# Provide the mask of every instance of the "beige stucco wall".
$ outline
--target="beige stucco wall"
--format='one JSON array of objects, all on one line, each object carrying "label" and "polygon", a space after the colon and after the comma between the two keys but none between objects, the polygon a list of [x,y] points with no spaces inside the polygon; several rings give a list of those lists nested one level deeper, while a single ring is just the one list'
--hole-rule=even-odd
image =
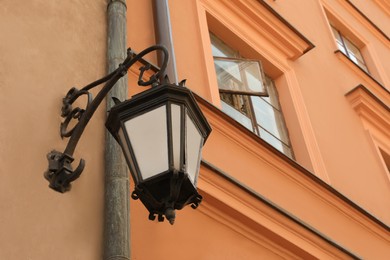
[{"label": "beige stucco wall", "polygon": [[75,167],[82,156],[86,161],[86,168],[70,193],[60,194],[48,188],[48,183],[42,176],[47,167],[46,153],[54,149],[63,151],[67,140],[61,141],[59,134],[61,99],[73,85],[79,88],[103,76],[106,68],[106,0],[74,1],[45,1],[41,0],[23,1],[3,0],[0,5],[0,167],[0,259],[99,259],[101,256],[103,212],[103,167],[104,117],[103,108],[99,109],[88,127],[75,154]]}]

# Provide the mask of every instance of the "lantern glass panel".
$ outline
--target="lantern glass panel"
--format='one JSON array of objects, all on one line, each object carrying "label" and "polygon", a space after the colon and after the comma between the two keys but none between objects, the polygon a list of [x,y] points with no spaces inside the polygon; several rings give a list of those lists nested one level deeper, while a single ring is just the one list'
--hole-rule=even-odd
[{"label": "lantern glass panel", "polygon": [[187,113],[186,117],[187,131],[186,139],[187,149],[187,172],[189,175],[191,181],[196,187],[196,176],[197,178],[198,169],[201,157],[201,148],[203,144],[203,138],[196,126],[192,120]]},{"label": "lantern glass panel", "polygon": [[162,106],[158,108],[140,115],[125,122],[124,124],[141,174],[143,181],[158,174],[167,171],[169,167],[168,160],[168,148],[167,117],[166,106]]},{"label": "lantern glass panel", "polygon": [[179,105],[173,104],[171,106],[171,110],[172,130],[172,140],[173,148],[172,146],[173,156],[173,165],[176,170],[180,170],[180,157],[181,132],[181,108]]},{"label": "lantern glass panel", "polygon": [[[124,133],[122,128],[120,128],[118,132],[118,135],[120,140],[120,144],[124,153],[125,156],[128,162],[129,167],[132,172],[135,171],[134,163],[130,153],[129,146],[128,144],[127,146],[127,141]],[[137,180],[138,182],[138,177]]]}]

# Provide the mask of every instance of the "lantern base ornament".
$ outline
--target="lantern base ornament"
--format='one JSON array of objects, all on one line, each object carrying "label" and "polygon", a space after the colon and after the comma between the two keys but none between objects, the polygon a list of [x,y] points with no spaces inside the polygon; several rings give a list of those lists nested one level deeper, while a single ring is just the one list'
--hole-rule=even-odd
[{"label": "lantern base ornament", "polygon": [[191,204],[192,209],[196,209],[202,201],[202,196],[197,192],[195,187],[190,183],[188,182],[188,178],[185,173],[181,172],[180,173],[174,172],[173,175],[169,175],[162,177],[158,180],[152,181],[163,186],[158,193],[160,197],[156,197],[156,187],[153,187],[153,183],[145,182],[141,185],[136,186],[131,196],[135,200],[140,199],[149,212],[149,220],[155,220],[157,215],[159,223],[160,222],[164,221],[164,215],[171,225],[173,225],[175,220],[176,215],[175,210],[180,210],[185,206]]},{"label": "lantern base ornament", "polygon": [[[45,179],[49,181],[49,187],[58,192],[63,193],[71,190],[71,182],[75,181],[81,175],[86,162],[82,159],[74,171],[71,164],[74,160],[73,153],[86,126],[98,107],[115,83],[126,74],[129,68],[138,61],[142,64],[137,85],[152,87],[123,102],[113,97],[116,106],[112,107],[106,122],[106,127],[120,145],[126,158],[136,188],[130,196],[134,199],[140,199],[149,212],[149,219],[153,220],[157,217],[160,222],[165,218],[173,225],[176,215],[175,210],[179,210],[188,205],[196,209],[202,200],[202,196],[197,192],[196,187],[201,158],[201,150],[212,129],[196,103],[191,91],[184,86],[184,80],[178,85],[171,84],[165,75],[165,71],[168,61],[168,53],[165,47],[158,45],[154,45],[137,54],[128,48],[127,57],[117,69],[103,78],[89,84],[81,89],[71,88],[63,99],[61,115],[64,119],[60,126],[60,134],[62,138],[70,138],[64,152],[52,151],[47,154],[48,168],[44,175]],[[161,69],[142,59],[145,55],[154,51],[161,51],[163,55]],[[86,108],[72,107],[73,103],[81,96],[87,96]],[[89,90],[105,83],[94,99]],[[146,82],[144,73],[149,70],[154,71]],[[77,120],[72,129],[68,129],[70,122]]]}]

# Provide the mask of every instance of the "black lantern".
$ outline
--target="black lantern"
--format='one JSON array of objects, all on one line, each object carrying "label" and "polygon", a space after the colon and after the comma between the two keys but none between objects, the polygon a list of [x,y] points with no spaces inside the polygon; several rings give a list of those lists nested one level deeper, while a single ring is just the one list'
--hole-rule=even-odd
[{"label": "black lantern", "polygon": [[201,149],[211,130],[209,125],[198,106],[191,92],[187,88],[171,84],[163,84],[143,92],[122,103],[116,105],[111,110],[106,123],[106,127],[119,143],[123,150],[135,183],[135,189],[132,194],[132,198],[141,200],[150,213],[149,218],[153,220],[156,214],[161,222],[164,215],[172,225],[175,218],[175,209],[181,209],[188,204],[192,204],[193,209],[197,207],[202,198],[198,193],[196,188],[201,156]]},{"label": "black lantern", "polygon": [[[132,194],[132,198],[141,200],[149,211],[149,219],[154,220],[157,214],[159,221],[163,221],[164,215],[172,225],[175,218],[175,210],[180,209],[189,204],[195,209],[202,200],[196,189],[202,149],[204,143],[211,132],[211,128],[198,106],[191,92],[181,84],[177,85],[170,84],[164,73],[168,60],[168,52],[163,46],[154,45],[137,54],[129,48],[127,57],[117,69],[103,78],[89,84],[80,90],[72,88],[63,99],[62,114],[64,120],[61,124],[60,131],[62,138],[70,138],[64,152],[52,150],[47,156],[49,163],[48,169],[44,175],[49,182],[49,187],[61,193],[69,191],[71,187],[71,183],[79,177],[85,167],[85,162],[82,158],[74,171],[71,163],[74,161],[73,154],[80,138],[87,124],[106,95],[119,79],[124,76],[129,68],[137,62],[144,64],[140,69],[138,84],[142,86],[151,86],[151,88],[123,102],[116,100],[116,104],[111,110],[106,123],[107,128],[119,143],[122,148],[135,183],[135,189]],[[143,56],[154,51],[162,51],[163,58],[161,70],[144,60]],[[86,108],[73,107],[74,103],[80,96],[88,96]],[[106,83],[94,99],[90,90],[104,83]],[[153,74],[144,82],[144,72],[153,69]],[[68,130],[71,120],[78,120],[72,129]]]}]

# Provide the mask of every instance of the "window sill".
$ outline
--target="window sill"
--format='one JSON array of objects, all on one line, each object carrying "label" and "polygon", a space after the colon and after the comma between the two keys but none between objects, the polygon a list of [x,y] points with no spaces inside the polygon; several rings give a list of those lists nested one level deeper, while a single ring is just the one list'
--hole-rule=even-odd
[{"label": "window sill", "polygon": [[370,74],[368,73],[351,60],[351,59],[342,52],[339,50],[337,50],[333,53],[335,53],[337,57],[341,60],[352,69],[357,72],[358,75],[365,80],[372,83],[378,87],[386,91],[387,92],[389,92],[385,86],[383,85]]}]

